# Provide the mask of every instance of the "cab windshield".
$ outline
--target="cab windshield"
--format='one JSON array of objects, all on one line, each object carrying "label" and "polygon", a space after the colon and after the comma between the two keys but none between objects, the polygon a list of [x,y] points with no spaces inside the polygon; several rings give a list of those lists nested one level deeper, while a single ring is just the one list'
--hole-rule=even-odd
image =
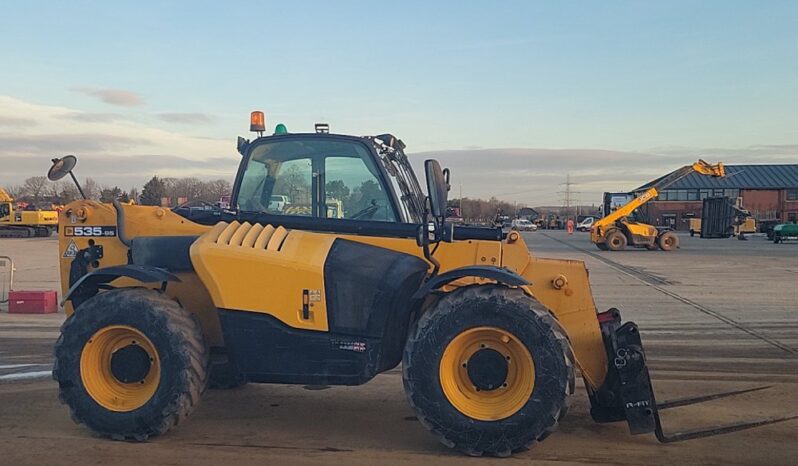
[{"label": "cab windshield", "polygon": [[394,222],[400,221],[398,213],[389,188],[385,186],[384,177],[373,154],[365,143],[356,140],[308,135],[259,142],[251,151],[245,170],[240,181],[236,207],[242,211],[297,216]]}]

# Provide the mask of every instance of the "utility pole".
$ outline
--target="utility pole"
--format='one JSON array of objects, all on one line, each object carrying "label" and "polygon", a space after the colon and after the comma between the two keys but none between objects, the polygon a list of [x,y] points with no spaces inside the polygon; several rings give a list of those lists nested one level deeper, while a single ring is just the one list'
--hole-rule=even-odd
[{"label": "utility pole", "polygon": [[571,214],[571,209],[574,202],[574,195],[580,193],[572,191],[572,186],[576,183],[572,183],[570,178],[570,174],[568,172],[566,178],[566,182],[560,184],[565,186],[565,191],[561,191],[560,194],[564,194],[563,203],[565,214],[567,216]]}]

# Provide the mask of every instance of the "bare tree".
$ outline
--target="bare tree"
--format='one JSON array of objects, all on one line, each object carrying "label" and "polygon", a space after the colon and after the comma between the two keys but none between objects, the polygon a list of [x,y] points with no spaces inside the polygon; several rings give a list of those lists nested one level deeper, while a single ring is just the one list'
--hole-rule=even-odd
[{"label": "bare tree", "polygon": [[84,182],[82,186],[83,191],[88,199],[95,200],[99,200],[101,193],[101,187],[96,181],[91,178],[87,177]]},{"label": "bare tree", "polygon": [[23,187],[20,185],[10,185],[5,188],[6,192],[13,198],[17,198],[22,196],[23,194]]},{"label": "bare tree", "polygon": [[28,198],[30,202],[36,204],[40,203],[45,193],[45,188],[48,181],[46,177],[42,176],[36,176],[25,179],[22,189],[23,195]]},{"label": "bare tree", "polygon": [[205,187],[203,182],[196,178],[190,177],[186,178],[180,178],[175,180],[173,187],[173,193],[169,193],[176,203],[177,199],[184,198],[189,201],[202,198],[203,192]]},{"label": "bare tree", "polygon": [[80,194],[76,186],[70,181],[60,181],[58,182],[52,183],[52,195],[51,199],[54,204],[66,204],[75,200],[81,198]]},{"label": "bare tree", "polygon": [[206,183],[207,198],[202,200],[210,202],[217,202],[224,196],[230,195],[232,190],[230,182],[226,180],[222,179],[217,179]]}]

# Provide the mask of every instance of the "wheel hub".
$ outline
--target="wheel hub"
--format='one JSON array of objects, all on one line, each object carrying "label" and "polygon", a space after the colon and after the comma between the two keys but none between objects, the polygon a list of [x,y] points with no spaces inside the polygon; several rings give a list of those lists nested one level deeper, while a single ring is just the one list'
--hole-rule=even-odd
[{"label": "wheel hub", "polygon": [[471,381],[477,390],[486,391],[494,390],[504,385],[506,381],[508,373],[508,365],[506,357],[494,349],[484,348],[479,350],[469,358],[466,364],[468,376]]},{"label": "wheel hub", "polygon": [[494,421],[504,419],[519,411],[529,400],[535,385],[535,368],[532,356],[521,340],[507,330],[496,327],[475,327],[463,331],[454,337],[447,345],[441,357],[439,369],[439,380],[444,394],[453,407],[470,418],[485,421]]},{"label": "wheel hub", "polygon": [[143,332],[136,328],[124,325],[111,325],[99,329],[84,345],[80,359],[80,372],[82,384],[89,395],[97,404],[109,410],[119,412],[129,412],[144,406],[154,395],[160,383],[160,358],[154,344]]},{"label": "wheel hub", "polygon": [[114,352],[111,357],[111,372],[116,379],[123,383],[138,383],[144,380],[149,372],[151,365],[150,357],[146,351],[137,344],[131,344]]}]

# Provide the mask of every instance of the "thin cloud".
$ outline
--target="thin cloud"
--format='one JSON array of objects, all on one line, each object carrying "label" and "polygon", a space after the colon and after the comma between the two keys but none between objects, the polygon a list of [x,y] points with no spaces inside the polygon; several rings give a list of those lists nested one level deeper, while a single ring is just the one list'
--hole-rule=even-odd
[{"label": "thin cloud", "polygon": [[547,149],[499,148],[495,149],[450,150],[421,152],[410,155],[410,160],[419,175],[423,173],[422,161],[433,157],[451,169],[453,191],[450,196],[458,196],[462,184],[463,195],[469,197],[489,198],[493,196],[527,205],[540,205],[562,197],[567,174],[571,176],[572,188],[583,203],[600,202],[601,192],[629,190],[683,164],[674,158],[643,153],[592,149]]},{"label": "thin cloud", "polygon": [[[202,179],[212,179],[223,178],[232,180],[238,166],[239,159],[233,156],[225,157],[213,157],[203,160],[194,160],[179,156],[163,154],[144,154],[127,156],[78,156],[78,164],[73,172],[81,179],[89,177],[104,185],[114,185],[125,186],[134,185],[141,186],[154,175],[182,177],[190,176]],[[3,176],[18,184],[27,177],[45,174],[51,165],[50,157],[44,155],[34,156],[0,156],[0,165],[11,168],[4,171]]]},{"label": "thin cloud", "polygon": [[202,178],[216,178],[234,173],[240,160],[236,153],[234,140],[194,136],[166,129],[140,121],[120,117],[114,113],[86,113],[73,108],[38,104],[0,94],[0,118],[14,118],[23,114],[39,123],[36,127],[20,129],[0,127],[0,186],[21,183],[25,178],[43,174],[49,167],[51,158],[68,154],[76,154],[80,161],[76,174],[82,177],[90,176],[102,183],[125,185],[135,184],[140,186],[155,173],[164,176],[196,176]]},{"label": "thin cloud", "polygon": [[153,143],[146,139],[116,135],[95,133],[80,133],[76,134],[40,134],[32,135],[10,134],[0,134],[0,145],[3,149],[2,153],[9,153],[13,152],[20,153],[57,153],[66,149],[72,152],[116,151],[151,145]]},{"label": "thin cloud", "polygon": [[200,113],[162,113],[158,114],[158,118],[165,122],[183,124],[208,124],[213,122],[214,118],[208,114]]},{"label": "thin cloud", "polygon": [[36,120],[24,118],[12,117],[4,116],[0,116],[0,127],[32,127],[38,124]]},{"label": "thin cloud", "polygon": [[115,113],[102,113],[80,112],[72,112],[57,116],[60,118],[79,122],[94,123],[104,123],[128,120],[129,118],[121,114]]},{"label": "thin cloud", "polygon": [[72,89],[76,92],[79,92],[89,96],[94,97],[107,104],[119,106],[129,107],[142,105],[144,102],[143,98],[137,93],[132,91],[120,89],[99,88],[87,87],[80,87]]},{"label": "thin cloud", "polygon": [[701,158],[714,162],[720,161],[729,164],[770,163],[796,163],[798,159],[798,145],[785,144],[777,145],[762,144],[743,148],[700,148],[678,147],[657,148],[646,152],[633,152],[591,149],[535,149],[513,148],[427,151],[409,155],[418,174],[423,174],[423,160],[431,158],[438,159],[442,165],[451,168],[452,196],[458,196],[461,184],[464,196],[486,198],[493,196],[527,205],[541,205],[562,198],[567,174],[574,185],[571,189],[582,203],[600,203],[604,191],[628,191]]},{"label": "thin cloud", "polygon": [[722,148],[717,147],[703,148],[676,146],[653,148],[650,152],[656,154],[668,156],[703,158],[711,162],[720,161],[726,163],[795,163],[798,159],[798,144],[762,144],[738,148]]}]

